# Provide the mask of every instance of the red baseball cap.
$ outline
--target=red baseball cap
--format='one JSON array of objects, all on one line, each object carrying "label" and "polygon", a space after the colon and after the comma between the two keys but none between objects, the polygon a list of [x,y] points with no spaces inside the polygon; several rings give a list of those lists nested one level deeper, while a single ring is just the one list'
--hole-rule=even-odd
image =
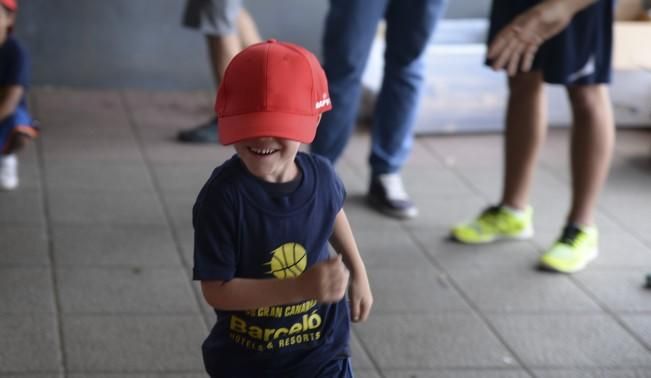
[{"label": "red baseball cap", "polygon": [[317,58],[307,50],[294,44],[272,40],[249,46],[234,57],[228,65],[218,92],[215,109],[219,119],[218,128],[220,142],[225,145],[256,137],[276,137],[311,143],[315,136],[318,118],[320,114],[331,109],[326,76]]},{"label": "red baseball cap", "polygon": [[11,11],[15,12],[18,8],[18,5],[16,0],[0,0],[0,3],[5,7]]}]

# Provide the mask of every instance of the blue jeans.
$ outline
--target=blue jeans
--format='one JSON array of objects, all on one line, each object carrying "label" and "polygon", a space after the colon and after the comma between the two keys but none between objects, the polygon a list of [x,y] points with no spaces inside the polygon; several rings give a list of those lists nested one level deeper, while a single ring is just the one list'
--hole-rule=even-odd
[{"label": "blue jeans", "polygon": [[374,112],[372,132],[372,147],[369,161],[373,175],[396,172],[402,167],[410,152],[413,141],[413,128],[424,81],[424,69],[423,54],[437,23],[445,8],[446,0],[331,0],[325,27],[323,58],[333,109],[324,114],[310,151],[324,156],[334,162],[340,157],[354,129],[361,91],[361,79],[380,20],[384,17],[387,25],[385,59],[383,81]]}]

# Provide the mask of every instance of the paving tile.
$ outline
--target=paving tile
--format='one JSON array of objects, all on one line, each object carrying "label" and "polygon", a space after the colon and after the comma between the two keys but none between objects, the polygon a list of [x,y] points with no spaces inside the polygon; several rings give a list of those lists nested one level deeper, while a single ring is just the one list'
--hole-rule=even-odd
[{"label": "paving tile", "polygon": [[198,306],[186,275],[182,269],[138,267],[130,268],[73,268],[57,269],[58,287],[62,313],[105,314],[114,314],[155,313],[159,314],[172,313],[194,313],[199,311]]},{"label": "paving tile", "polygon": [[382,377],[374,370],[368,369],[357,369],[353,368],[353,372],[356,378],[378,378]]},{"label": "paving tile", "polygon": [[52,281],[49,268],[14,267],[10,268],[6,268],[0,267],[0,303],[2,304],[0,308],[0,314],[41,313],[54,313],[55,311]]},{"label": "paving tile", "polygon": [[[352,333],[351,331],[350,343],[351,355],[351,363],[354,370],[357,371],[361,369],[373,370],[374,368],[373,364],[363,347],[355,333],[354,328]],[[353,324],[353,328],[357,326]]]},{"label": "paving tile", "polygon": [[175,133],[170,135],[163,135],[145,139],[144,154],[149,160],[155,163],[194,163],[201,164],[212,163],[216,166],[222,163],[231,157],[234,153],[233,147],[227,146],[219,146],[212,144],[191,144],[178,142],[175,138]]},{"label": "paving tile", "polygon": [[434,167],[429,169],[411,167],[403,170],[402,174],[405,188],[409,194],[416,203],[432,198],[465,196],[474,196],[475,194],[472,189],[468,186],[464,179],[454,172],[446,169],[442,169]]},{"label": "paving tile", "polygon": [[25,374],[4,374],[0,373],[0,378],[63,378],[62,374],[53,373],[49,374],[31,374],[31,373],[27,375]]},{"label": "paving tile", "polygon": [[158,373],[126,374],[122,373],[112,374],[100,373],[96,374],[92,373],[74,374],[69,374],[68,377],[71,378],[206,378],[206,372],[198,371],[194,373],[183,373],[179,372],[165,373]]},{"label": "paving tile", "polygon": [[622,320],[631,331],[646,344],[647,348],[651,349],[651,317],[647,314],[641,315],[627,315],[621,316]]},{"label": "paving tile", "polygon": [[398,229],[404,224],[412,222],[411,220],[405,221],[397,220],[383,215],[368,206],[365,196],[365,193],[348,193],[344,207],[348,219],[354,232],[357,230],[374,230],[391,228]]},{"label": "paving tile", "polygon": [[426,145],[443,161],[445,165],[452,167],[492,167],[501,165],[502,159],[502,149],[503,139],[501,134],[495,133],[496,134],[444,136],[421,141]]},{"label": "paving tile", "polygon": [[106,225],[68,224],[57,223],[52,226],[54,255],[56,264],[60,266],[161,266],[180,266],[181,262],[173,239],[167,225],[118,225],[112,224]]},{"label": "paving tile", "polygon": [[0,373],[22,373],[29,374],[33,372],[59,372],[62,368],[61,358],[56,320],[54,315],[34,314],[22,314],[18,315],[0,315]]},{"label": "paving tile", "polygon": [[385,377],[388,378],[526,378],[531,376],[523,370],[511,369],[434,369],[430,370],[411,370],[389,371],[383,371]]},{"label": "paving tile", "polygon": [[185,265],[192,268],[194,264],[194,230],[191,223],[187,224],[175,226],[175,232],[181,246],[181,256],[184,261]]},{"label": "paving tile", "polygon": [[420,211],[418,217],[411,221],[405,222],[405,226],[409,228],[438,227],[443,227],[448,228],[466,220],[471,219],[486,206],[486,202],[475,196],[462,195],[453,197],[452,196],[443,198],[437,197],[422,199],[416,204]]},{"label": "paving tile", "polygon": [[28,190],[18,190],[10,192],[0,192],[0,224],[9,223],[16,225],[43,225],[45,220],[43,212],[42,197],[40,191]]},{"label": "paving tile", "polygon": [[490,320],[505,341],[518,356],[522,363],[531,368],[574,367],[574,368],[651,366],[651,354],[610,317],[599,315],[503,315],[498,317],[489,315]]},{"label": "paving tile", "polygon": [[611,368],[591,369],[582,368],[573,370],[569,369],[535,369],[534,372],[536,377],[545,378],[647,378],[651,377],[651,372],[645,369],[615,369]]},{"label": "paving tile", "polygon": [[381,369],[423,369],[443,367],[454,368],[460,367],[491,368],[506,367],[514,363],[513,357],[481,321],[473,315],[458,313],[451,313],[425,316],[413,315],[407,313],[398,315],[374,315],[362,326],[355,329],[372,357],[379,364]]},{"label": "paving tile", "polygon": [[192,210],[197,198],[197,193],[174,191],[176,192],[164,193],[163,195],[163,199],[170,215],[173,226],[177,229],[191,227],[192,225]]},{"label": "paving tile", "polygon": [[448,277],[432,267],[424,266],[417,268],[400,269],[396,268],[372,268],[368,270],[369,279],[374,297],[373,314],[404,313],[407,308],[410,314],[419,314],[438,313],[452,311],[469,312],[470,308],[452,286],[449,281]]},{"label": "paving tile", "polygon": [[446,269],[489,270],[493,267],[507,267],[514,270],[533,271],[537,264],[538,252],[535,246],[527,241],[505,241],[482,245],[468,245],[449,240],[449,228],[436,228],[424,227],[422,228],[415,228],[412,232],[414,236],[425,249],[428,254],[441,266]]},{"label": "paving tile", "polygon": [[53,222],[92,224],[167,224],[161,206],[157,198],[148,193],[140,192],[131,192],[127,193],[115,192],[72,191],[54,190],[49,193],[50,201],[50,214]]},{"label": "paving tile", "polygon": [[463,269],[447,271],[472,303],[473,303],[484,313],[558,313],[587,312],[598,313],[602,312],[598,305],[593,301],[567,277],[543,272],[538,273],[530,270],[514,269],[507,267],[490,267],[484,266],[477,269]]},{"label": "paving tile", "polygon": [[76,190],[104,192],[109,191],[139,191],[153,193],[154,189],[146,167],[143,162],[101,162],[101,170],[94,164],[90,164],[86,161],[53,161],[47,163],[46,179],[49,190]]},{"label": "paving tile", "polygon": [[613,311],[625,313],[644,312],[651,312],[651,294],[648,289],[644,289],[646,270],[641,269],[627,271],[595,271],[589,270],[575,275],[576,280],[578,281],[601,302]]},{"label": "paving tile", "polygon": [[74,316],[70,315],[63,317],[65,348],[69,373],[97,372],[106,373],[118,372],[123,373],[148,371],[152,372],[203,371],[203,364],[201,358],[200,346],[207,333],[199,315],[169,316]]},{"label": "paving tile", "polygon": [[94,90],[88,89],[80,90],[69,88],[33,88],[32,92],[37,104],[36,108],[40,114],[75,114],[102,115],[102,116],[119,113],[123,108],[121,99],[118,91],[104,90]]},{"label": "paving tile", "polygon": [[183,162],[179,163],[159,163],[153,165],[153,169],[160,188],[165,192],[175,192],[192,193],[196,197],[200,190],[210,177],[213,171],[216,167],[217,163],[207,162],[209,163],[202,162],[198,163]]},{"label": "paving tile", "polygon": [[48,161],[58,161],[67,162],[86,161],[90,163],[95,162],[98,166],[103,162],[121,162],[125,163],[134,162],[141,162],[143,157],[134,138],[98,138],[92,139],[51,137],[42,142],[44,158]]},{"label": "paving tile", "polygon": [[0,226],[0,266],[13,265],[38,265],[45,266],[49,265],[47,238],[46,232],[43,226],[15,225],[11,223],[7,223]]},{"label": "paving tile", "polygon": [[380,229],[353,228],[353,233],[357,242],[360,253],[367,268],[405,268],[425,266],[430,264],[424,253],[421,251],[419,246],[413,241],[408,233],[402,230],[397,226]]},{"label": "paving tile", "polygon": [[34,161],[23,160],[23,156],[22,151],[18,156],[18,166],[19,190],[39,191],[42,187],[41,188],[40,173],[38,163]]},{"label": "paving tile", "polygon": [[191,127],[205,121],[214,115],[214,93],[203,91],[172,92],[164,91],[155,92],[149,91],[131,91],[124,92],[124,98],[127,106],[131,111],[134,120],[144,133],[152,133],[162,129],[171,130],[178,130]]}]

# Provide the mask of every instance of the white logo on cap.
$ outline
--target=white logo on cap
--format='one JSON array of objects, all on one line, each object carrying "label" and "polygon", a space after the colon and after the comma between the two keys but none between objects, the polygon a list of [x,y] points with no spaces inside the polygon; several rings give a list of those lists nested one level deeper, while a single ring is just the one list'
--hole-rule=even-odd
[{"label": "white logo on cap", "polygon": [[330,98],[326,98],[316,102],[315,107],[317,109],[327,106],[331,104]]}]

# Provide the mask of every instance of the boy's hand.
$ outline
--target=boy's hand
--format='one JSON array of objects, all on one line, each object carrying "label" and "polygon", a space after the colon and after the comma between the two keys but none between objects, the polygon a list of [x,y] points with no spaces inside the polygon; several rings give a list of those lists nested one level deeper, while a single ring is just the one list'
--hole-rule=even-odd
[{"label": "boy's hand", "polygon": [[564,29],[570,23],[575,11],[565,0],[547,0],[531,8],[518,16],[498,33],[489,47],[487,55],[488,59],[492,61],[491,67],[495,70],[505,69],[511,77],[521,70],[525,72],[530,70],[536,53],[541,44]]},{"label": "boy's hand", "polygon": [[373,298],[367,277],[366,276],[360,277],[354,275],[351,280],[351,284],[349,290],[349,298],[351,313],[351,318],[353,322],[362,322],[367,320],[373,303]]},{"label": "boy's hand", "polygon": [[344,297],[347,287],[350,274],[343,262],[341,254],[337,256],[318,263],[302,274],[298,279],[308,294],[308,297],[313,298],[322,303],[332,303],[340,301]]}]

